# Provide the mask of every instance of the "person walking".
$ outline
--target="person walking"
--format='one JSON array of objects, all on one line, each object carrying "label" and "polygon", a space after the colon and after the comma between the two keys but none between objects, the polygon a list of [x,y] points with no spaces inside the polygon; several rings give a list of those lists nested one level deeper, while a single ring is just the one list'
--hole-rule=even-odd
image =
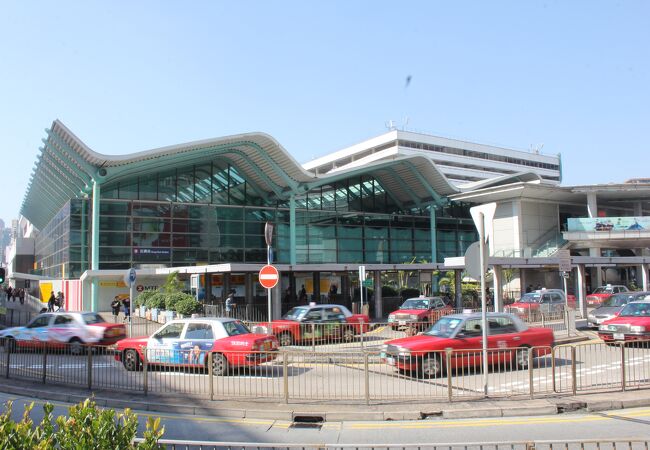
[{"label": "person walking", "polygon": [[128,297],[124,299],[122,301],[125,316],[124,321],[126,322],[130,321],[130,298]]},{"label": "person walking", "polygon": [[65,310],[65,298],[64,294],[60,291],[59,291],[56,298],[56,304],[58,308],[58,310]]},{"label": "person walking", "polygon": [[231,289],[225,301],[225,305],[226,317],[230,317],[231,312],[235,305],[234,301],[234,297],[236,292],[235,289]]},{"label": "person walking", "polygon": [[19,300],[21,305],[24,304],[25,296],[25,292],[24,288],[21,288],[19,291]]},{"label": "person walking", "polygon": [[115,296],[113,301],[112,301],[110,306],[111,306],[112,313],[114,317],[114,322],[117,323],[118,317],[120,311],[121,303],[119,299],[119,296]]},{"label": "person walking", "polygon": [[56,300],[55,296],[53,291],[52,291],[47,303],[48,305],[47,312],[53,312]]},{"label": "person walking", "polygon": [[307,301],[307,293],[304,284],[301,286],[301,290],[299,292],[299,300],[302,304],[303,303]]}]

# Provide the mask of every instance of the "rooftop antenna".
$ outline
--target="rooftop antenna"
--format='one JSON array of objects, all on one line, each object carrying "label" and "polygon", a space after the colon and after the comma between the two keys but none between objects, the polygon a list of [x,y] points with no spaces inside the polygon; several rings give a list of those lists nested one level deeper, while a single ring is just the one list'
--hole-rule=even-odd
[{"label": "rooftop antenna", "polygon": [[402,130],[402,131],[406,131],[409,120],[409,117],[407,116],[406,115],[403,121]]},{"label": "rooftop antenna", "polygon": [[385,127],[390,130],[392,131],[396,129],[395,125],[393,120],[388,120],[390,121],[385,122]]},{"label": "rooftop antenna", "polygon": [[543,147],[544,147],[544,143],[540,143],[542,144],[537,144],[535,145],[531,144],[530,149],[531,147],[531,152],[535,154],[539,154]]}]

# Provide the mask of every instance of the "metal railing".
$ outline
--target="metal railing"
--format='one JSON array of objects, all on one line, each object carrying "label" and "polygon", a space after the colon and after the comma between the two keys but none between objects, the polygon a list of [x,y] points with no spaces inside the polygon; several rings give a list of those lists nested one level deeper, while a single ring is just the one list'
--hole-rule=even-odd
[{"label": "metal railing", "polygon": [[[0,353],[0,377],[29,380],[42,384],[72,385],[87,389],[106,389],[155,394],[182,394],[204,399],[244,399],[291,403],[329,401],[369,404],[380,402],[419,402],[471,400],[485,398],[481,350],[433,351],[422,354],[398,354],[387,348],[385,354],[380,350],[315,352],[297,349],[265,352],[225,351],[206,351],[196,347],[176,349],[145,348],[140,352],[128,350],[116,355],[108,348],[72,343],[40,343],[36,341],[5,341]],[[488,352],[487,396],[491,398],[535,398],[564,393],[572,394],[650,388],[650,349],[646,346],[608,346],[604,344],[587,344],[576,346],[517,348],[492,348]]]},{"label": "metal railing", "polygon": [[[170,439],[161,439],[157,442],[166,449],[177,450],[295,450],[420,450],[424,449],[431,450],[551,450],[555,449],[574,450],[600,450],[604,448],[615,450],[648,450],[650,440],[642,439],[618,438],[620,439],[566,440],[536,440],[492,442],[466,442],[401,444],[372,444],[366,443],[360,444],[292,443],[260,443],[174,440]],[[134,443],[144,442],[144,438],[135,438]]]}]

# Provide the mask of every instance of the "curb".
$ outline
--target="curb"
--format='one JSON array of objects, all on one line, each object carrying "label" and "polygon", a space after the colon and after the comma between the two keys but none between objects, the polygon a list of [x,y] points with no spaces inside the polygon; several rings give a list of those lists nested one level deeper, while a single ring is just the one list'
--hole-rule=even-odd
[{"label": "curb", "polygon": [[[179,400],[173,397],[170,402],[160,402],[155,399],[149,402],[142,399],[116,398],[107,397],[108,392],[52,392],[25,386],[1,386],[0,391],[10,394],[68,403],[79,403],[92,395],[100,407],[119,409],[129,408],[139,411],[193,415],[202,415],[227,419],[255,419],[262,420],[299,421],[301,417],[321,418],[323,422],[366,421],[401,421],[460,419],[502,417],[551,415],[580,411],[592,412],[650,406],[650,391],[626,391],[624,394],[631,398],[606,398],[615,395],[620,396],[621,392],[611,393],[593,394],[592,397],[570,397],[529,400],[482,400],[445,404],[424,404],[415,408],[402,405],[380,409],[381,405],[372,406],[354,405],[354,410],[341,410],[340,406],[325,405],[321,408],[313,405],[294,405],[279,409],[277,404],[257,405],[257,408],[239,408],[214,402],[208,404],[199,400],[193,405],[174,403]],[[640,392],[644,393],[646,397],[639,397]]]}]

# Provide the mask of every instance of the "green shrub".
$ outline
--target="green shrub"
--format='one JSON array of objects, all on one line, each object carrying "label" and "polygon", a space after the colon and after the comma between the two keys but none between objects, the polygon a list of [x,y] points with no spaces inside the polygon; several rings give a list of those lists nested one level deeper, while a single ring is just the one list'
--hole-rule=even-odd
[{"label": "green shrub", "polygon": [[36,427],[30,417],[34,404],[27,405],[21,421],[16,423],[11,419],[12,409],[12,401],[7,402],[4,413],[0,415],[0,440],[2,449],[37,449],[41,450],[60,449],[67,450],[91,448],[101,450],[118,449],[140,449],[147,450],[164,448],[157,443],[165,431],[160,426],[160,419],[149,418],[146,423],[146,430],[143,434],[144,441],[136,445],[131,442],[136,436],[138,421],[136,416],[128,407],[122,414],[110,409],[99,410],[94,400],[86,399],[85,401],[69,408],[69,417],[60,416],[53,422],[53,405],[47,403],[43,406],[44,417]]},{"label": "green shrub", "polygon": [[400,296],[405,300],[410,298],[419,297],[420,293],[420,289],[410,288],[405,288],[407,289],[404,289],[400,292]]},{"label": "green shrub", "polygon": [[392,287],[387,285],[383,285],[381,289],[382,289],[382,297],[394,297],[398,296],[398,294],[396,290]]},{"label": "green shrub", "polygon": [[190,295],[184,294],[184,298],[180,299],[175,306],[175,311],[180,314],[189,315],[200,312],[202,308],[202,304]]},{"label": "green shrub", "polygon": [[157,293],[157,291],[153,290],[146,290],[142,292],[135,298],[135,301],[134,306],[139,307],[143,305],[147,306],[147,302],[151,297]]},{"label": "green shrub", "polygon": [[180,292],[176,292],[169,294],[165,294],[165,309],[172,311],[176,311],[176,305],[181,301],[186,298],[193,298],[192,295]]},{"label": "green shrub", "polygon": [[151,296],[149,297],[145,304],[149,308],[165,309],[166,305],[166,300],[167,296],[160,292],[156,292]]}]

